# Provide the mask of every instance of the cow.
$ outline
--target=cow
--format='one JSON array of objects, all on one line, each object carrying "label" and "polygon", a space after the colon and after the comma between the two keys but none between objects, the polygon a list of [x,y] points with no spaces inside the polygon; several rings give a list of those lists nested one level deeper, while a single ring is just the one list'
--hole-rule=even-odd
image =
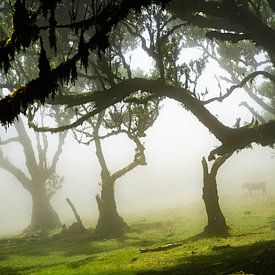
[{"label": "cow", "polygon": [[261,182],[248,182],[243,184],[242,187],[243,188],[247,189],[249,192],[250,197],[252,195],[252,191],[257,190],[262,190],[262,194],[265,195],[267,195],[266,187],[266,183],[263,181]]}]

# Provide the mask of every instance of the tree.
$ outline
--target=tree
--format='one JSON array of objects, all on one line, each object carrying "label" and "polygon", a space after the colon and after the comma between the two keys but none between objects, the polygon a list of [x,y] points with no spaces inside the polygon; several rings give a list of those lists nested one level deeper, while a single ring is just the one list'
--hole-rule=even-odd
[{"label": "tree", "polygon": [[[39,127],[33,123],[32,119],[29,120],[29,125],[38,131],[63,131],[65,126],[68,129],[72,129],[75,138],[81,143],[89,144],[95,142],[96,153],[101,169],[101,194],[96,196],[99,212],[99,219],[96,228],[96,235],[99,237],[106,237],[120,235],[125,231],[127,225],[119,215],[116,206],[114,189],[116,181],[121,177],[139,165],[146,165],[144,150],[145,149],[141,142],[141,138],[145,136],[145,132],[153,123],[158,116],[159,100],[154,98],[139,90],[136,94],[127,98],[124,103],[114,105],[114,107],[102,111],[97,115],[93,116],[89,115],[94,111],[94,104],[88,102],[84,102],[76,107],[70,104],[66,107],[67,111],[66,117],[83,121],[81,123],[71,123],[57,128]],[[125,26],[112,33],[112,43],[105,53],[91,55],[87,61],[90,65],[89,69],[82,68],[79,72],[79,78],[84,81],[78,81],[75,86],[70,88],[70,96],[75,97],[82,96],[87,90],[98,89],[106,90],[127,78],[131,78],[131,73],[130,66],[127,62],[123,54],[127,48],[135,47],[135,39],[131,38],[125,40]],[[133,161],[121,169],[113,173],[110,172],[103,152],[101,140],[118,134],[124,134],[136,145],[135,155]],[[114,39],[120,37],[122,39]]]},{"label": "tree", "polygon": [[57,214],[50,204],[50,199],[61,186],[64,179],[56,174],[56,166],[62,150],[66,134],[65,132],[58,134],[58,145],[51,162],[49,162],[47,156],[49,148],[48,139],[45,133],[40,134],[38,133],[35,134],[36,144],[36,150],[34,150],[33,144],[30,135],[27,131],[23,121],[20,117],[14,124],[16,135],[0,141],[1,147],[14,142],[18,143],[22,147],[25,157],[28,174],[23,170],[12,163],[2,150],[0,148],[0,167],[6,170],[14,176],[31,195],[32,199],[32,210],[31,223],[24,231],[46,230],[61,226],[61,222]]},{"label": "tree", "polygon": [[[96,194],[96,200],[98,205],[99,217],[95,232],[97,237],[104,237],[117,236],[123,234],[128,227],[122,218],[118,214],[115,200],[114,191],[115,184],[117,180],[135,168],[140,165],[146,165],[146,161],[144,151],[145,149],[140,140],[141,137],[145,136],[145,132],[152,124],[156,117],[156,109],[149,110],[149,106],[134,106],[134,104],[129,104],[125,112],[120,109],[120,111],[114,110],[114,112],[109,111],[108,116],[104,118],[104,113],[100,113],[95,124],[89,121],[93,128],[93,134],[92,134],[96,149],[96,154],[101,167],[101,194]],[[133,161],[121,169],[120,169],[113,173],[110,173],[102,150],[101,139],[105,137],[99,135],[99,131],[102,124],[104,124],[106,128],[112,129],[111,133],[104,135],[110,137],[111,135],[126,134],[129,139],[134,142],[136,147]]]},{"label": "tree", "polygon": [[[118,213],[115,198],[115,184],[120,178],[140,165],[147,165],[144,152],[145,148],[141,141],[144,136],[147,129],[152,126],[158,115],[159,104],[158,100],[141,103],[136,103],[136,101],[141,101],[147,96],[140,92],[139,94],[131,98],[129,103],[121,105],[117,105],[104,111],[93,117],[86,120],[81,126],[73,129],[74,135],[79,143],[83,143],[87,145],[94,141],[95,144],[96,154],[101,170],[101,194],[97,194],[96,197],[99,213],[98,222],[95,231],[95,236],[99,238],[104,238],[122,235],[129,227]],[[116,171],[111,173],[104,155],[102,145],[102,140],[122,134],[126,135],[136,146],[133,161]],[[92,106],[83,106],[76,111],[80,117],[84,117],[86,113],[89,114],[89,109],[92,109]]]},{"label": "tree", "polygon": [[216,158],[209,171],[207,162],[204,156],[202,160],[203,172],[203,197],[202,195],[204,201],[207,214],[208,222],[204,230],[205,234],[216,235],[228,235],[228,227],[224,216],[222,212],[220,207],[219,202],[218,192],[216,179],[217,173],[219,169],[223,164],[231,155],[227,154]]}]

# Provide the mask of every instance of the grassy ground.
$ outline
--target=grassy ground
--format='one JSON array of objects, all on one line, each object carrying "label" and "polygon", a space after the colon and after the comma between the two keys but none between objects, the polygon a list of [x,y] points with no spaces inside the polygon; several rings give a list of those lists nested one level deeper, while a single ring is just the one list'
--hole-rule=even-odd
[{"label": "grassy ground", "polygon": [[[199,234],[205,223],[205,214],[202,208],[193,206],[187,209],[173,209],[156,213],[135,215],[126,219],[132,230],[124,238],[99,241],[93,240],[92,234],[70,238],[50,238],[46,236],[10,239],[0,240],[0,274],[114,274],[271,274],[275,274],[275,230],[273,226],[275,222],[275,198],[256,196],[252,198],[243,198],[239,201],[227,198],[223,200],[222,207],[228,222],[231,227],[231,235],[226,238],[207,238]],[[181,246],[164,251],[156,252],[140,253],[140,248],[155,247],[172,242],[182,242]]]}]

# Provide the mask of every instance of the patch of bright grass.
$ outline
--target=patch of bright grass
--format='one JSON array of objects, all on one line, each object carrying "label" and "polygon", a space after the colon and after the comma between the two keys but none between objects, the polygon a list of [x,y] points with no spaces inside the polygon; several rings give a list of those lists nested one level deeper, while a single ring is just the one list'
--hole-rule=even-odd
[{"label": "patch of bright grass", "polygon": [[[137,215],[135,218],[125,217],[132,230],[120,239],[94,240],[91,233],[71,239],[46,238],[46,237],[34,239],[28,238],[22,238],[0,241],[0,274],[108,274],[236,274],[242,272],[257,274],[261,267],[261,274],[274,274],[275,262],[275,244],[274,240],[275,232],[271,227],[271,223],[275,221],[273,200],[261,198],[246,198],[239,202],[224,201],[222,207],[227,220],[231,228],[229,237],[225,238],[217,237],[206,237],[198,234],[203,230],[206,219],[204,210],[196,207],[185,209],[174,209],[148,215],[144,214],[142,220]],[[156,252],[140,253],[140,248],[149,247],[155,247],[172,242],[182,242],[181,246],[169,250]]]}]

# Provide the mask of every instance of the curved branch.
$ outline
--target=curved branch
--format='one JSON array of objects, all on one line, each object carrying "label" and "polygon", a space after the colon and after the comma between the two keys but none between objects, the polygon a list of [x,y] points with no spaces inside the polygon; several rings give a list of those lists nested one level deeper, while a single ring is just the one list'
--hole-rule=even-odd
[{"label": "curved branch", "polygon": [[35,154],[33,149],[31,140],[27,133],[22,120],[23,119],[19,118],[19,121],[14,124],[15,127],[18,134],[19,140],[20,143],[24,151],[24,153],[26,160],[26,165],[28,169],[28,170],[32,176],[36,173],[36,170],[38,166],[36,159]]},{"label": "curved branch", "polygon": [[59,133],[59,139],[57,151],[55,153],[53,158],[52,163],[49,169],[52,172],[50,173],[54,173],[55,172],[57,163],[62,152],[63,146],[65,142],[65,138],[67,134],[66,132],[61,132],[63,133]]},{"label": "curved branch", "polygon": [[232,156],[233,152],[232,153],[228,153],[218,157],[219,158],[216,158],[212,166],[211,171],[210,173],[216,177],[217,173],[219,169],[228,158]]},{"label": "curved branch", "polygon": [[220,156],[214,160],[214,162],[209,172],[208,169],[208,165],[206,160],[205,157],[202,158],[203,174],[205,176],[211,175],[212,177],[216,178],[217,173],[219,169],[222,165],[233,153],[227,153],[229,154],[225,154],[221,156]]},{"label": "curved branch", "polygon": [[[83,95],[78,96],[74,96],[74,98],[83,99],[82,104],[89,102],[95,102],[95,109],[70,125],[55,128],[43,128],[35,127],[35,130],[42,131],[58,132],[59,131],[66,130],[79,125],[85,121],[88,118],[96,114],[110,106],[115,104],[121,101],[128,96],[133,93],[140,90],[153,94],[158,97],[166,96],[176,100],[184,104],[186,108],[192,112],[199,120],[204,125],[216,136],[216,138],[222,141],[227,139],[231,128],[225,126],[203,106],[200,101],[192,96],[191,92],[181,87],[176,87],[166,84],[161,80],[150,80],[139,78],[135,78],[126,80],[106,90],[87,94],[83,97]],[[63,103],[69,103],[69,97],[68,95]],[[62,103],[62,95],[59,98],[59,103]]]},{"label": "curved branch", "polygon": [[212,40],[212,39],[216,39],[225,42],[223,41],[227,41],[233,43],[237,43],[242,40],[248,39],[249,38],[248,35],[233,33],[222,33],[218,31],[210,31],[206,33],[206,37]]},{"label": "curved branch", "polygon": [[259,121],[262,123],[265,123],[266,122],[264,118],[253,109],[255,108],[252,108],[252,107],[248,105],[248,103],[243,101],[243,102],[240,103],[239,106],[243,106],[248,109],[253,116]]},{"label": "curved branch", "polygon": [[14,138],[9,138],[9,139],[2,141],[0,138],[0,145],[6,145],[13,142],[19,142],[19,138],[17,137],[12,137]]},{"label": "curved branch", "polygon": [[10,173],[22,184],[25,189],[30,190],[31,188],[31,180],[17,167],[11,163],[8,159],[4,157],[2,151],[0,151],[0,167],[1,167],[6,170]]},{"label": "curved branch", "polygon": [[202,161],[203,171],[203,175],[205,176],[209,174],[208,169],[208,165],[206,160],[205,157],[203,157],[201,163]]},{"label": "curved branch", "polygon": [[29,121],[29,127],[33,128],[35,131],[40,132],[49,132],[53,133],[62,132],[73,128],[78,126],[82,124],[88,119],[93,116],[99,113],[99,110],[97,109],[94,110],[84,115],[80,118],[78,119],[74,122],[73,123],[61,126],[55,128],[51,127],[39,127],[33,123],[34,122]]},{"label": "curved branch", "polygon": [[240,25],[236,24],[225,18],[221,18],[215,17],[211,18],[207,17],[197,14],[193,15],[192,13],[191,15],[187,14],[188,15],[185,15],[186,20],[191,24],[197,26],[201,28],[208,28],[223,30],[225,29],[232,32],[242,32],[243,30]]},{"label": "curved branch", "polygon": [[[127,80],[108,89],[91,95],[90,98],[95,104],[95,109],[86,116],[89,117],[114,104],[119,102],[127,96],[134,92],[139,90],[148,92],[160,97],[165,96],[176,100],[180,102],[199,119],[198,120],[214,134],[216,138],[222,142],[222,146],[212,151],[208,159],[214,159],[216,154],[221,155],[234,152],[247,146],[253,142],[255,142],[264,146],[275,144],[275,121],[271,121],[262,125],[251,125],[236,129],[225,126],[214,116],[209,112],[199,100],[193,97],[189,91],[183,88],[169,85],[160,80],[149,80],[138,78]],[[41,130],[56,132],[56,129],[45,128]],[[57,128],[60,129],[67,129],[70,127],[64,126]],[[82,116],[81,121],[84,122],[86,118]],[[81,123],[75,123],[75,125],[79,125]]]},{"label": "curved branch", "polygon": [[248,146],[254,142],[263,146],[272,146],[275,142],[275,119],[268,122],[260,125],[251,124],[237,129],[233,129],[230,136],[231,140],[229,139],[217,148],[210,152],[208,159],[211,160],[215,159],[215,155],[224,155],[228,153],[232,153],[236,151],[244,148]]},{"label": "curved branch", "polygon": [[[233,85],[229,88],[225,94],[221,96],[212,98],[201,102],[204,104],[208,104],[215,101],[223,101],[223,100],[231,95],[235,89],[240,88],[241,88],[249,81],[253,80],[256,76],[261,75],[262,75],[267,78],[268,78],[272,81],[275,82],[275,76],[265,71],[255,71],[244,78],[239,84]],[[249,95],[251,96],[250,93]]]},{"label": "curved branch", "polygon": [[96,154],[101,167],[101,177],[103,180],[104,182],[104,178],[109,177],[110,177],[110,175],[104,155],[102,149],[101,142],[99,136],[99,130],[103,120],[104,114],[104,112],[100,112],[102,113],[99,113],[96,124],[92,127],[94,127],[93,133],[96,150]]},{"label": "curved branch", "polygon": [[114,181],[114,182],[119,178],[123,176],[127,173],[131,171],[136,167],[140,165],[147,165],[144,152],[145,148],[144,147],[141,143],[138,137],[136,137],[128,135],[130,139],[134,141],[136,144],[136,153],[133,161],[129,164],[124,167],[111,175],[111,176]]}]

